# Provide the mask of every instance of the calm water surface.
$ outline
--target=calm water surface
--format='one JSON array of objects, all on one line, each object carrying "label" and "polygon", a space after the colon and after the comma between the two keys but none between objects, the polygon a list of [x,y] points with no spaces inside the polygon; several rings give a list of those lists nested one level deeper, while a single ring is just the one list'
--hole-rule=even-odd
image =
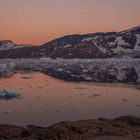
[{"label": "calm water surface", "polygon": [[[122,115],[135,115],[140,117],[140,90],[138,86],[134,86],[115,84],[106,84],[84,83],[83,82],[79,83],[67,82],[55,79],[44,74],[40,73],[31,73],[27,74],[17,74],[10,78],[0,78],[0,88],[4,89],[13,90],[19,92],[24,98],[20,99],[16,99],[8,101],[6,100],[0,100],[0,123],[10,124],[14,124],[22,126],[25,126],[29,124],[41,125],[42,126],[47,126],[56,122],[66,120],[71,120],[88,119],[102,117],[113,118]],[[33,77],[30,79],[23,79],[24,76],[28,76]],[[97,93],[101,96],[94,96],[95,93]],[[2,113],[8,110],[11,113]],[[128,99],[124,103],[123,99]]]}]

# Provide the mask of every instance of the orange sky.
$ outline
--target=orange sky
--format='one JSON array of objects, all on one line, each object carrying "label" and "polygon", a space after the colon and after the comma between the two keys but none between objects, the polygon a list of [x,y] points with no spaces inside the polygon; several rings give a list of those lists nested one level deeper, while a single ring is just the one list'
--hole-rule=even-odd
[{"label": "orange sky", "polygon": [[118,31],[129,28],[135,26],[140,25],[140,0],[0,0],[0,40],[7,39],[12,40],[17,43],[25,43],[38,44],[42,44],[54,38],[69,34],[77,34],[91,33],[99,31]]}]

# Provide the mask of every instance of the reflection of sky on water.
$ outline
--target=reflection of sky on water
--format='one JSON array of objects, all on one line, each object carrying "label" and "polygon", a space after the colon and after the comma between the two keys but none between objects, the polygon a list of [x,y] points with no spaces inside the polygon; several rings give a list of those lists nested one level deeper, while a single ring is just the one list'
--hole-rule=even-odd
[{"label": "reflection of sky on water", "polygon": [[[55,79],[43,74],[39,73],[30,73],[28,74],[17,74],[10,78],[0,78],[0,88],[17,91],[19,93],[24,97],[20,100],[14,99],[9,101],[5,100],[0,100],[0,123],[7,123],[20,125],[35,124],[39,125],[46,126],[59,121],[66,120],[72,120],[87,119],[101,117],[110,117],[108,118],[116,117],[122,115],[136,115],[140,117],[140,107],[139,103],[140,99],[140,91],[133,86],[124,85],[116,84],[108,85],[110,84],[104,84],[82,83],[84,82],[79,83],[67,82]],[[122,101],[127,98],[127,101]],[[7,112],[8,113],[2,113]]]}]

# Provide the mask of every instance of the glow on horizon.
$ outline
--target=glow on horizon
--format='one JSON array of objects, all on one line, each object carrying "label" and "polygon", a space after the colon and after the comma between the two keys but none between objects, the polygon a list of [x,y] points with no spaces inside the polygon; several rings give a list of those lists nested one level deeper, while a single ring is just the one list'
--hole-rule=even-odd
[{"label": "glow on horizon", "polygon": [[106,31],[120,31],[135,26],[140,25],[140,0],[0,0],[0,40],[6,39],[11,40],[17,43],[43,44],[51,40],[61,36],[72,34],[79,34],[99,32]]}]

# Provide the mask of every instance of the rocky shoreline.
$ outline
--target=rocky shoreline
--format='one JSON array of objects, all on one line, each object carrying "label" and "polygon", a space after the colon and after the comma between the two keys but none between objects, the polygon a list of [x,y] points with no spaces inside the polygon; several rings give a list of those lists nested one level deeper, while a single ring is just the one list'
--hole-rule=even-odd
[{"label": "rocky shoreline", "polygon": [[0,127],[0,139],[3,140],[7,139],[12,140],[93,140],[97,138],[99,136],[113,136],[124,137],[128,136],[134,139],[140,139],[140,118],[133,116],[124,116],[113,119],[100,118],[96,120],[94,119],[77,121],[73,122],[68,121],[60,122],[56,124],[54,124],[48,127],[43,127],[32,125],[28,125],[26,128],[12,125],[7,125],[1,124]]}]

